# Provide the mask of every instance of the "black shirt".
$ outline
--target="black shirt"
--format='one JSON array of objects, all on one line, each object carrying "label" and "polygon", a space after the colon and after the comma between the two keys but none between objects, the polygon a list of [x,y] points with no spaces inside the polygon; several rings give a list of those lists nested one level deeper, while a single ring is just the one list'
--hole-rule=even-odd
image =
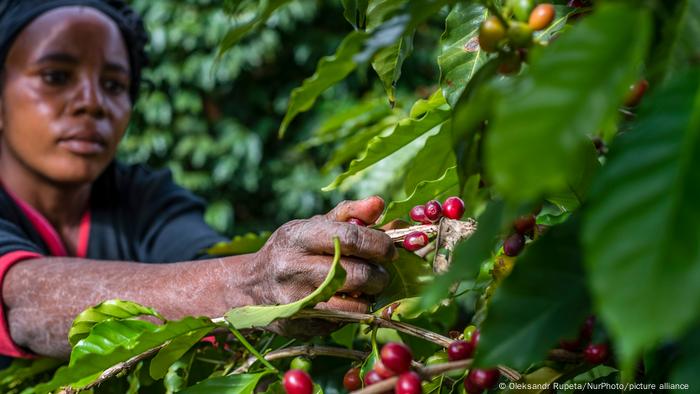
[{"label": "black shirt", "polygon": [[[168,170],[152,171],[141,165],[126,166],[118,163],[112,163],[93,185],[90,204],[90,226],[86,258],[100,260],[136,261],[147,263],[162,263],[193,260],[206,257],[205,249],[217,242],[226,240],[207,225],[203,220],[204,202],[190,192],[174,184]],[[4,189],[0,189],[0,256],[12,251],[23,250],[51,256],[50,249],[35,227],[12,198]]]}]

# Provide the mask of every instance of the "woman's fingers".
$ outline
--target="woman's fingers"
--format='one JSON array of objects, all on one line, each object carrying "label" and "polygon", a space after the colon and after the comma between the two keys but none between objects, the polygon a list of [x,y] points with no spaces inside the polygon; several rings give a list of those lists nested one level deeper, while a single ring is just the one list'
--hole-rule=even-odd
[{"label": "woman's fingers", "polygon": [[345,222],[352,218],[357,218],[368,224],[375,223],[383,211],[384,207],[384,202],[379,196],[372,196],[362,200],[352,201],[348,200],[340,203],[333,209],[324,216],[331,221]]},{"label": "woman's fingers", "polygon": [[297,233],[297,244],[305,248],[308,253],[317,254],[334,254],[333,238],[338,236],[341,246],[341,254],[348,256],[352,256],[381,263],[387,263],[396,258],[398,254],[391,238],[381,231],[353,224],[328,221],[319,217],[303,222]]},{"label": "woman's fingers", "polygon": [[362,298],[356,298],[336,295],[332,297],[326,302],[318,303],[314,308],[326,310],[335,310],[359,313],[366,313],[369,309],[369,301]]},{"label": "woman's fingers", "polygon": [[[346,272],[346,278],[344,284],[338,291],[339,292],[350,294],[358,293],[370,295],[380,294],[389,282],[390,278],[389,274],[385,268],[379,265],[356,258],[346,257],[342,257],[340,263],[343,268]],[[313,266],[314,273],[309,277],[314,279],[312,285],[315,288],[321,284],[327,275],[332,263],[332,256],[315,256],[308,259],[308,264]]]}]

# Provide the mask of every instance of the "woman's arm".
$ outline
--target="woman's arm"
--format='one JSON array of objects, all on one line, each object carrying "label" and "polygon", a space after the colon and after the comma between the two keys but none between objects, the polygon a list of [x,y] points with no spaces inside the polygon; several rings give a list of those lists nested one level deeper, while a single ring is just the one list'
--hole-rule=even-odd
[{"label": "woman's arm", "polygon": [[251,296],[254,276],[249,273],[251,254],[217,259],[169,264],[151,264],[111,261],[97,261],[73,258],[42,258],[24,261],[14,265],[6,274],[2,289],[9,329],[14,342],[39,354],[66,359],[69,353],[68,331],[75,316],[83,310],[104,300],[117,298],[132,301],[152,307],[169,319],[177,319],[188,315],[221,316],[232,307],[256,303]]},{"label": "woman's arm", "polygon": [[[83,310],[104,300],[118,298],[153,307],[170,320],[190,315],[220,317],[232,307],[256,304],[285,304],[306,296],[323,282],[332,262],[334,250],[332,237],[339,236],[342,254],[341,263],[347,273],[345,284],[339,291],[353,297],[335,296],[318,307],[359,312],[365,312],[370,302],[363,296],[379,294],[388,282],[388,274],[381,264],[389,264],[396,256],[396,251],[390,238],[383,232],[345,222],[352,216],[369,223],[375,222],[383,209],[383,202],[378,197],[360,201],[342,203],[327,215],[289,222],[276,230],[260,251],[252,254],[198,261],[164,264],[157,264],[50,257],[21,261],[8,270],[2,285],[2,294],[11,336],[15,343],[41,355],[64,358],[69,355],[68,331],[75,316]],[[301,333],[309,334],[314,322],[295,321],[278,323],[274,328],[288,334]]]}]

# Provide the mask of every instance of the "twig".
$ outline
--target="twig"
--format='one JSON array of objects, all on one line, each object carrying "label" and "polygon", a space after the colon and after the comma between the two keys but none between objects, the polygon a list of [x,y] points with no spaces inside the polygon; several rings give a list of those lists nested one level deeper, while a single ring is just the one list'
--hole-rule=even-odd
[{"label": "twig", "polygon": [[99,385],[105,381],[115,376],[121,372],[129,369],[139,362],[147,358],[152,356],[164,347],[170,343],[170,340],[156,347],[152,348],[125,361],[119,363],[107,369],[94,381],[78,390],[70,388],[65,388],[58,392],[61,394],[69,394],[76,393],[79,391],[87,390]]},{"label": "twig", "polygon": [[583,360],[583,356],[581,354],[573,352],[563,349],[551,349],[548,354],[548,359],[554,361],[570,364],[574,364],[579,363]]},{"label": "twig", "polygon": [[398,229],[386,230],[385,233],[387,235],[391,238],[393,242],[402,242],[405,236],[413,232],[418,231],[425,233],[429,237],[437,235],[438,231],[438,226],[431,224],[429,225],[418,225],[405,228]]},{"label": "twig", "polygon": [[425,329],[402,322],[384,319],[375,315],[360,313],[325,310],[306,309],[300,311],[290,318],[292,319],[303,318],[316,318],[338,322],[357,322],[377,327],[393,329],[425,340],[436,344],[443,347],[447,347],[453,340],[449,338]]},{"label": "twig", "polygon": [[[423,367],[416,370],[423,380],[427,380],[434,376],[439,375],[448,371],[463,369],[470,367],[472,363],[472,359],[470,359],[457,361]],[[395,376],[353,392],[350,394],[380,394],[388,391],[392,391],[398,380],[398,376]]]},{"label": "twig", "polygon": [[[330,356],[360,360],[364,359],[368,353],[361,351],[335,347],[310,345],[305,345],[286,348],[272,351],[264,355],[265,360],[269,361],[302,355],[310,357],[325,356]],[[233,371],[233,374],[242,373],[246,372],[256,361],[258,361],[256,357],[248,357],[243,364]]]}]

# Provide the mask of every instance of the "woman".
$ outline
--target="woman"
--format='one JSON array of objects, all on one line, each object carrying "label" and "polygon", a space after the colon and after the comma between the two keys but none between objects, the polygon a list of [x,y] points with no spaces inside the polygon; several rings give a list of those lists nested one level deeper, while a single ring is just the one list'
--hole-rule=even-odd
[{"label": "woman", "polygon": [[[203,260],[202,250],[223,239],[202,222],[202,202],[172,183],[167,172],[153,172],[139,166],[127,167],[113,161],[117,146],[125,131],[139,87],[141,70],[146,61],[143,49],[146,35],[139,17],[120,0],[45,1],[19,0],[0,4],[0,59],[3,63],[0,100],[0,276],[4,313],[0,314],[0,354],[19,358],[36,354],[66,358],[70,351],[66,335],[76,313],[105,299],[127,299],[153,307],[172,320],[187,315],[221,316],[233,306],[288,303],[309,293],[323,281],[333,258],[332,236],[340,236],[344,256],[342,262],[348,273],[342,293],[376,295],[386,284],[389,276],[379,264],[391,261],[397,253],[390,239],[382,232],[342,222],[354,216],[370,224],[378,219],[384,204],[378,197],[343,203],[324,216],[290,222],[279,228],[259,253]],[[363,298],[336,296],[320,307],[354,311],[366,310],[368,302]],[[277,326],[287,334],[308,333],[308,324]]]}]

